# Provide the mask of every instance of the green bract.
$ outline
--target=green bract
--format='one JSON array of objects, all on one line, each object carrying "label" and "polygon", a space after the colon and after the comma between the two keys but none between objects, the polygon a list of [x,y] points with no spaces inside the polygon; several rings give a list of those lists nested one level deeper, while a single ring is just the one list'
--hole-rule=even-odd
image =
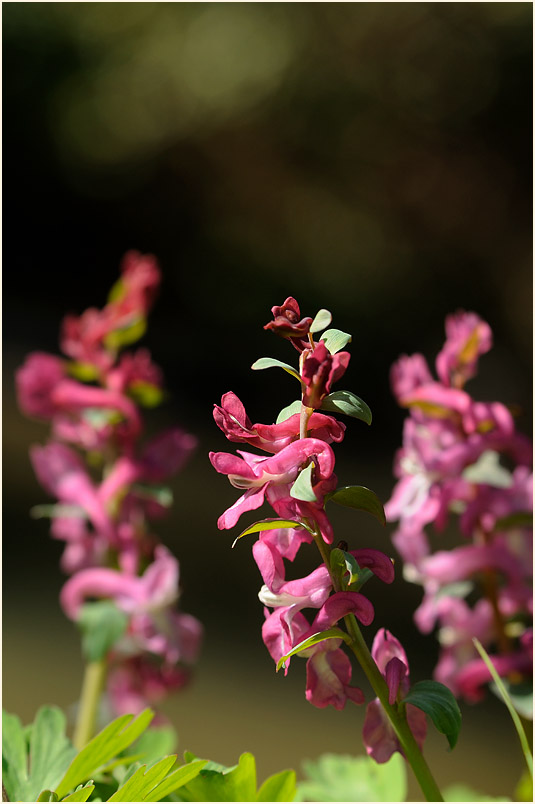
[{"label": "green bract", "polygon": [[278,424],[286,420],[296,413],[300,413],[302,406],[301,400],[297,400],[281,410],[277,417],[276,422]]},{"label": "green bract", "polygon": [[325,331],[321,337],[330,353],[334,354],[344,348],[348,343],[352,341],[352,335],[336,329],[330,329]]},{"label": "green bract", "polygon": [[372,418],[371,410],[364,401],[350,391],[337,391],[327,395],[323,400],[321,406],[321,410],[331,411],[341,413],[361,420],[368,424],[371,424]]},{"label": "green bract", "polygon": [[313,333],[319,332],[323,330],[331,323],[332,319],[332,314],[327,309],[321,308],[318,312],[314,318],[310,327],[310,332]]},{"label": "green bract", "polygon": [[325,498],[329,500],[341,505],[370,513],[380,521],[382,525],[386,525],[386,519],[383,506],[378,496],[371,490],[363,486],[348,486],[339,488]]},{"label": "green bract", "polygon": [[276,668],[277,672],[284,666],[286,661],[293,655],[297,654],[311,647],[324,640],[333,638],[342,639],[347,643],[351,642],[350,636],[345,632],[337,628],[332,628],[324,631],[319,632],[304,640],[297,645],[290,651],[279,659]]},{"label": "green bract", "polygon": [[251,368],[254,370],[260,370],[272,367],[278,367],[283,369],[301,382],[300,374],[293,367],[274,358],[265,357],[259,359],[252,364]]},{"label": "green bract", "polygon": [[307,502],[317,502],[317,498],[313,489],[312,482],[312,475],[314,468],[314,462],[311,462],[306,468],[302,470],[293,485],[290,491],[290,495],[292,498]]},{"label": "green bract", "polygon": [[430,717],[438,731],[442,733],[447,737],[450,747],[454,748],[457,741],[461,726],[461,713],[455,697],[449,689],[439,682],[429,680],[416,683],[402,702],[409,703],[421,709]]}]

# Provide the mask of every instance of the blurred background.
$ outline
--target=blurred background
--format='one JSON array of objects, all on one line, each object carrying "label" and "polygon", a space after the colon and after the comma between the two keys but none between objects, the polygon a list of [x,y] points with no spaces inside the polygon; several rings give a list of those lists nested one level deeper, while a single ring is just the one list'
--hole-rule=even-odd
[{"label": "blurred background", "polygon": [[[362,709],[348,705],[343,713],[314,709],[304,699],[304,662],[294,661],[287,679],[278,674],[261,640],[262,607],[256,596],[262,582],[245,538],[231,551],[234,534],[217,530],[216,519],[237,494],[210,466],[206,453],[229,448],[212,419],[212,406],[228,389],[238,393],[253,421],[270,422],[295,396],[294,380],[282,371],[250,372],[251,362],[265,354],[293,363],[296,353],[287,343],[262,330],[272,307],[295,295],[305,316],[330,308],[334,326],[353,334],[352,359],[343,385],[365,398],[375,416],[371,427],[349,419],[346,439],[336,452],[340,482],[367,484],[386,501],[393,487],[392,464],[404,417],[391,396],[387,372],[400,353],[424,352],[431,364],[443,341],[444,316],[459,309],[474,310],[491,324],[496,342],[469,388],[476,398],[517,404],[519,429],[531,431],[532,5],[526,3],[110,3],[9,3],[3,5],[4,193],[4,547],[3,704],[28,722],[43,702],[70,708],[78,695],[82,666],[77,633],[58,608],[60,544],[49,539],[47,522],[29,520],[29,507],[48,499],[35,480],[27,457],[29,444],[46,441],[48,426],[24,419],[16,407],[12,374],[30,350],[57,352],[62,315],[103,305],[126,249],[155,253],[163,270],[163,287],[143,341],[165,373],[170,394],[166,406],[149,418],[148,430],[177,422],[199,437],[199,449],[187,469],[172,482],[176,504],[157,532],[181,560],[182,607],[205,623],[205,647],[193,684],[165,706],[180,736],[180,747],[231,765],[245,749],[257,754],[259,778],[325,752],[361,753]],[[464,725],[457,750],[448,755],[444,737],[430,736],[428,754],[440,784],[463,780],[490,794],[510,794],[523,768],[513,729],[501,703],[491,698],[482,707],[463,706]],[[422,592],[402,581],[400,572],[392,589],[372,581],[368,587],[377,618],[407,645],[413,681],[429,677],[438,655],[433,637],[420,636],[410,618]],[[370,545],[391,552],[388,532],[365,513],[333,511],[337,535],[355,548]],[[296,576],[312,570],[317,558],[303,549],[295,568]],[[457,543],[454,531],[442,543]]]}]

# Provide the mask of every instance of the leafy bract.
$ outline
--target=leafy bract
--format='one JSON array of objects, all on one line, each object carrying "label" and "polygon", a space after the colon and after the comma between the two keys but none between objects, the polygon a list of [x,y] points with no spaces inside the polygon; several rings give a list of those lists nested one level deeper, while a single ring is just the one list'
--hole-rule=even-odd
[{"label": "leafy bract", "polygon": [[327,499],[340,505],[371,513],[383,525],[387,524],[383,506],[378,496],[371,490],[363,486],[347,486],[338,488],[331,494],[327,496]]},{"label": "leafy bract", "polygon": [[259,790],[256,799],[259,802],[289,802],[294,801],[296,793],[296,775],[294,770],[284,770],[269,777],[264,781]]},{"label": "leafy bract", "polygon": [[409,703],[419,708],[430,717],[438,731],[447,737],[450,747],[453,749],[457,741],[461,726],[461,713],[453,693],[444,685],[437,681],[426,680],[415,684],[404,699],[404,703]]},{"label": "leafy bract", "polygon": [[312,485],[312,474],[315,465],[313,461],[309,465],[302,470],[293,485],[290,491],[290,496],[295,499],[308,502],[317,502],[317,498]]},{"label": "leafy bract", "polygon": [[56,793],[60,798],[65,795],[79,784],[94,776],[96,771],[120,753],[134,742],[148,726],[154,715],[150,709],[146,709],[134,719],[132,715],[124,715],[114,720],[90,741],[73,760],[56,789]]},{"label": "leafy bract", "polygon": [[327,395],[323,400],[321,406],[321,410],[331,411],[341,413],[361,420],[368,424],[371,424],[372,418],[371,410],[364,401],[350,391],[336,391]]},{"label": "leafy bract", "polygon": [[331,323],[332,319],[332,314],[327,309],[321,308],[318,312],[314,318],[310,327],[310,332],[313,333],[320,332],[326,328]]},{"label": "leafy bract", "polygon": [[3,713],[3,780],[10,800],[35,801],[43,789],[53,790],[71,761],[76,751],[65,734],[66,721],[63,712],[56,707],[44,706],[39,709],[31,729],[28,750],[24,730],[19,719],[15,716]]},{"label": "leafy bract", "polygon": [[285,421],[293,415],[300,412],[302,407],[302,403],[301,400],[296,400],[281,410],[277,417],[276,421],[277,425],[284,421]]},{"label": "leafy bract", "polygon": [[348,343],[352,341],[352,335],[336,329],[329,329],[324,332],[321,337],[330,353],[334,354],[344,348]]},{"label": "leafy bract", "polygon": [[404,801],[407,793],[407,786],[405,762],[399,753],[395,753],[387,763],[378,764],[368,756],[355,757],[343,755],[325,754],[314,761],[308,760],[302,763],[306,780],[298,783],[298,801],[316,801],[329,802],[333,801],[352,802],[387,802]]},{"label": "leafy bract", "polygon": [[77,623],[82,632],[82,647],[84,654],[88,661],[93,662],[100,661],[120,638],[124,633],[128,624],[128,615],[117,607],[112,600],[102,600],[85,604],[80,608]]},{"label": "leafy bract", "polygon": [[285,519],[272,519],[268,518],[257,522],[249,526],[241,533],[238,536],[233,543],[232,547],[234,547],[238,540],[247,535],[268,530],[284,528],[292,528],[294,529],[303,528],[312,533],[314,532],[309,526],[301,522]]},{"label": "leafy bract", "polygon": [[283,369],[301,382],[301,379],[296,369],[285,363],[273,358],[265,357],[257,360],[252,364],[251,368],[254,370],[260,370],[272,367],[278,367]]},{"label": "leafy bract", "polygon": [[279,659],[276,667],[277,673],[280,669],[280,668],[285,666],[285,662],[293,655],[297,654],[315,645],[324,640],[333,638],[342,639],[348,643],[352,640],[347,633],[337,628],[332,628],[313,635],[294,646],[291,651],[290,651]]}]

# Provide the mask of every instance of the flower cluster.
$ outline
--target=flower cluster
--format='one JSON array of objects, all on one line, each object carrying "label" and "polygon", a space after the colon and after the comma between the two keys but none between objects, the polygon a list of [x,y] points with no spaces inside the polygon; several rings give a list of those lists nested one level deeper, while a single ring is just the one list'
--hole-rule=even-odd
[{"label": "flower cluster", "polygon": [[[405,577],[424,586],[424,598],[414,617],[422,632],[430,632],[437,623],[441,654],[434,675],[457,695],[471,701],[479,700],[490,675],[471,640],[475,635],[487,649],[499,674],[511,682],[530,678],[532,665],[532,586],[532,447],[530,441],[516,430],[511,411],[499,402],[476,402],[464,389],[465,382],[476,374],[478,358],[492,347],[491,328],[474,313],[460,312],[446,318],[446,341],[436,360],[437,380],[433,379],[422,354],[401,357],[391,369],[392,388],[400,405],[409,409],[410,415],[405,421],[403,444],[396,457],[395,473],[399,480],[385,509],[388,520],[400,522],[392,538],[404,561]],[[432,524],[437,532],[444,530],[451,512],[458,514],[458,527],[466,542],[454,549],[432,551],[425,527]]]},{"label": "flower cluster", "polygon": [[[322,309],[315,318],[302,317],[296,300],[290,297],[281,306],[272,307],[273,320],[264,327],[289,340],[299,353],[299,369],[271,358],[261,358],[251,368],[281,367],[299,381],[301,397],[282,411],[275,424],[252,424],[241,401],[230,391],[214,409],[214,420],[230,441],[260,449],[266,456],[239,449],[237,455],[222,452],[210,453],[210,460],[217,472],[227,475],[231,485],[244,493],[218,518],[219,529],[234,528],[243,513],[257,509],[267,500],[277,518],[259,521],[240,534],[258,533],[252,552],[264,581],[258,597],[265,606],[262,638],[277,667],[283,665],[287,674],[292,654],[306,658],[306,700],[318,707],[343,708],[347,700],[363,705],[365,699],[362,690],[351,684],[352,666],[341,645],[347,634],[334,626],[352,615],[365,626],[372,624],[374,613],[372,604],[359,590],[372,574],[387,584],[395,578],[392,561],[380,551],[367,548],[350,550],[344,542],[332,550],[333,528],[324,508],[329,500],[372,512],[375,505],[383,509],[373,492],[360,486],[337,489],[333,444],[343,441],[345,425],[324,411],[340,412],[370,422],[372,417],[365,403],[349,391],[331,391],[333,384],[344,375],[351,355],[342,349],[352,338],[339,330],[328,329],[316,343],[313,336],[330,324],[331,314]],[[390,725],[378,726],[377,704],[369,704],[364,734],[368,752],[381,763],[401,748]],[[304,578],[287,580],[285,561],[293,562],[302,544],[316,542],[324,562]],[[389,635],[397,650],[382,664],[391,668],[390,659],[406,669],[394,679],[389,669],[386,676],[393,702],[400,700],[408,690],[408,667],[402,647]],[[421,744],[425,735],[425,717],[420,709],[412,732]],[[308,609],[313,610],[312,621],[303,611]]]},{"label": "flower cluster", "polygon": [[[145,331],[146,319],[161,281],[156,258],[130,251],[123,258],[120,277],[111,291],[103,310],[91,308],[78,317],[69,314],[63,321],[60,342],[65,358],[39,352],[31,353],[16,375],[19,404],[25,414],[51,423],[51,440],[46,445],[31,447],[31,458],[39,483],[58,502],[33,509],[36,516],[51,516],[51,536],[66,543],[60,564],[69,577],[61,592],[61,604],[67,616],[82,623],[91,621],[91,607],[98,612],[99,601],[109,601],[121,626],[106,655],[110,665],[107,691],[116,713],[135,713],[187,682],[189,667],[195,660],[201,640],[201,625],[194,617],[177,611],[179,568],[177,559],[149,532],[149,519],[161,517],[172,502],[171,491],[161,483],[182,468],[196,445],[196,439],[179,428],[172,428],[142,443],[143,422],[139,406],[153,407],[163,398],[163,376],[145,348],[123,353],[121,348],[135,342]],[[109,619],[111,609],[104,607],[101,616]],[[97,629],[104,625],[93,618]]]}]

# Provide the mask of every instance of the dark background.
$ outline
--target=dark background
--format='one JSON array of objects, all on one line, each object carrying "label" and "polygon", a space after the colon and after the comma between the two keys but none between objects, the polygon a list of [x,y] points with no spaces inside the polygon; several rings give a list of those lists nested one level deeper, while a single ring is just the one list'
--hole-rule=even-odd
[{"label": "dark background", "polygon": [[[216,518],[235,498],[235,491],[209,467],[207,451],[229,449],[211,417],[212,406],[227,389],[238,393],[253,421],[270,422],[295,396],[294,380],[281,371],[250,372],[251,362],[266,354],[293,363],[295,350],[263,329],[273,305],[294,294],[306,316],[325,306],[333,312],[334,327],[353,333],[352,359],[343,384],[367,400],[375,416],[371,427],[350,419],[345,441],[336,451],[340,482],[368,484],[386,501],[393,486],[392,457],[400,442],[403,417],[390,394],[387,372],[400,353],[424,352],[431,364],[442,343],[444,316],[459,309],[474,310],[491,324],[496,342],[469,388],[477,398],[517,404],[519,429],[531,429],[532,11],[530,3],[93,3],[3,3],[4,225],[4,706],[29,720],[42,702],[69,706],[77,698],[81,669],[77,634],[58,609],[60,544],[50,541],[46,522],[29,521],[28,508],[47,499],[28,466],[27,446],[47,439],[47,426],[25,420],[16,409],[12,375],[30,350],[56,351],[62,315],[104,303],[123,253],[131,248],[156,254],[163,270],[163,287],[143,341],[165,372],[170,401],[148,420],[148,431],[176,421],[198,436],[201,445],[189,467],[173,481],[176,506],[157,532],[181,560],[182,607],[204,621],[207,637],[196,683],[166,707],[180,733],[181,746],[230,765],[244,749],[258,753],[260,777],[327,750],[361,753],[361,709],[318,711],[304,702],[304,664],[296,660],[287,679],[277,674],[261,641],[262,608],[256,597],[261,580],[245,540],[229,550],[235,534],[217,531]],[[428,749],[440,783],[464,778],[489,793],[509,793],[522,768],[511,725],[497,700],[463,709],[465,724],[457,752],[447,755],[443,738],[432,737]],[[414,681],[429,676],[437,656],[434,638],[420,636],[410,620],[422,592],[403,582],[400,570],[394,588],[369,583],[378,627],[385,625],[406,643]],[[389,547],[389,534],[367,516],[341,510],[334,515],[337,536],[359,546]],[[294,572],[310,572],[317,559],[303,548]],[[457,543],[454,530],[440,544]]]}]

